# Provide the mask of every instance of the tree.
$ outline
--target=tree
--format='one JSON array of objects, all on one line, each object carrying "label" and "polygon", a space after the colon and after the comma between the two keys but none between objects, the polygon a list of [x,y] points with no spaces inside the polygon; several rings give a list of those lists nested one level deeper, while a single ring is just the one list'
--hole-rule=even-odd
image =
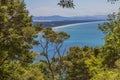
[{"label": "tree", "polygon": [[59,0],[61,1],[57,4],[63,7],[63,8],[67,7],[65,8],[74,8],[75,4],[74,6],[73,0]]},{"label": "tree", "polygon": [[[34,39],[39,30],[37,26],[37,28],[32,26],[32,21],[31,16],[29,16],[28,12],[25,7],[24,1],[18,0],[0,0],[0,79],[3,80],[12,80],[9,75],[13,75],[16,70],[16,69],[14,70],[13,64],[17,65],[16,64],[17,62],[21,64],[21,66],[26,66],[30,63],[34,63],[33,62],[35,58],[36,53],[31,51],[30,49],[33,47]],[[9,65],[11,67],[9,68]],[[10,69],[11,69],[12,70],[8,70]],[[10,77],[5,77],[8,76]],[[12,62],[12,66],[11,64]]]},{"label": "tree", "polygon": [[106,35],[105,40],[105,45],[103,47],[103,52],[105,56],[104,55],[105,59],[104,64],[108,64],[106,65],[110,67],[115,67],[116,66],[115,63],[120,57],[120,53],[119,55],[120,51],[120,34],[119,36],[120,28],[120,12],[116,13],[118,14],[114,13],[111,15],[109,15],[109,20],[108,18],[109,22],[105,22],[104,24],[99,27]]},{"label": "tree", "polygon": [[91,58],[92,54],[93,53],[92,48],[90,48],[86,46],[87,47],[82,48],[78,47],[71,47],[68,52],[66,56],[65,57],[64,62],[64,66],[66,70],[65,73],[66,71],[65,76],[66,74],[65,79],[68,80],[89,80],[91,78],[91,74],[89,74],[89,68],[86,63],[85,61],[90,58]]},{"label": "tree", "polygon": [[[67,33],[63,32],[58,33],[54,31],[50,28],[41,28],[39,24],[33,26],[31,17],[25,7],[24,1],[22,0],[0,0],[0,80],[53,80],[62,80],[66,79],[73,80],[80,80],[78,79],[85,80],[114,80],[112,79],[119,80],[120,78],[120,69],[119,71],[120,65],[120,33],[119,35],[120,29],[120,12],[116,14],[116,12],[109,16],[109,22],[105,22],[104,24],[99,27],[106,35],[105,40],[105,44],[103,47],[99,48],[100,47],[92,48],[86,46],[81,48],[79,47],[71,47],[65,56],[66,50],[63,46],[64,41],[68,39],[70,37]],[[41,51],[40,56],[45,57],[40,59],[40,63],[33,63],[33,62],[38,54],[32,51],[31,50],[35,44],[42,46],[41,47]],[[61,6],[68,8],[74,8],[74,5],[72,0],[60,0],[60,3],[57,4]],[[40,32],[40,41],[35,41],[34,38],[38,37],[38,32]],[[51,45],[53,50],[54,51],[52,56],[48,56],[52,53],[50,52],[49,52]]]},{"label": "tree", "polygon": [[2,79],[7,80],[43,80],[44,75],[42,74],[39,66],[41,65],[37,64],[30,64],[26,66],[24,66],[20,63],[18,62],[14,63],[16,62],[11,62],[11,63],[4,65],[3,71],[1,73],[3,72],[4,73],[0,75],[0,80],[4,80]]},{"label": "tree", "polygon": [[93,77],[92,76],[91,80],[104,80],[102,79],[107,80],[119,80],[120,78],[120,73],[119,69],[120,65],[120,43],[119,45],[120,37],[120,12],[117,13],[113,13],[113,14],[108,16],[109,18],[108,17],[109,22],[105,22],[104,24],[99,26],[100,29],[106,34],[105,39],[105,44],[101,49],[101,56],[103,59],[102,63],[101,63],[102,65],[102,67],[99,72],[99,69],[98,71],[95,76],[94,74]]},{"label": "tree", "polygon": [[[61,1],[57,4],[60,6],[64,8],[74,8],[75,5],[73,1],[75,0],[59,0]],[[116,1],[120,1],[118,0],[107,0],[107,1],[112,3],[113,5]]]},{"label": "tree", "polygon": [[[63,46],[64,41],[68,39],[70,37],[67,33],[63,32],[60,32],[58,33],[54,31],[50,28],[46,28],[41,31],[43,32],[41,32],[39,37],[40,37],[39,43],[41,44],[39,44],[41,47],[40,46],[41,50],[40,56],[42,56],[45,58],[41,58],[40,62],[41,62],[46,66],[46,70],[42,72],[46,75],[46,79],[54,80],[57,79],[61,80],[63,76],[62,75],[63,73],[62,68],[62,64],[63,60],[62,59],[65,53],[65,50],[67,50],[62,48]],[[47,75],[46,73],[47,70]]]}]

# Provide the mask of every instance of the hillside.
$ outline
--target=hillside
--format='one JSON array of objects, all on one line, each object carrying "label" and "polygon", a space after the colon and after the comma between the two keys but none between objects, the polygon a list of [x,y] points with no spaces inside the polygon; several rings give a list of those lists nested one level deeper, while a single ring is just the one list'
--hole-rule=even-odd
[{"label": "hillside", "polygon": [[88,16],[80,16],[70,17],[66,17],[60,16],[54,15],[56,16],[40,16],[36,17],[38,16],[33,16],[33,21],[47,22],[50,21],[60,21],[73,20],[106,20],[107,16],[106,15],[102,15]]},{"label": "hillside", "polygon": [[35,17],[34,15],[33,19],[33,23],[35,24],[40,23],[42,24],[42,27],[51,27],[60,26],[64,25],[77,23],[90,22],[100,21],[104,21],[108,18],[105,18],[108,16],[104,15],[98,15],[96,16],[86,16],[76,17],[78,16],[74,17],[70,17],[56,16],[43,16]]}]

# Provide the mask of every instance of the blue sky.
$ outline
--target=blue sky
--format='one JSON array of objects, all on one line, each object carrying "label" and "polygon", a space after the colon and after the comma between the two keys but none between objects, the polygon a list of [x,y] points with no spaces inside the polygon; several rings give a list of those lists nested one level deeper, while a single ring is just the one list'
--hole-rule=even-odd
[{"label": "blue sky", "polygon": [[120,6],[120,1],[115,4],[110,4],[112,3],[107,2],[107,0],[74,0],[75,5],[75,9],[68,9],[64,8],[63,10],[63,8],[58,6],[57,3],[60,1],[58,0],[25,0],[26,5],[28,10],[29,10],[30,14],[30,15],[37,16],[50,16],[54,15],[67,16],[86,16],[101,15],[106,15],[112,12],[114,12],[118,11],[118,9]]}]

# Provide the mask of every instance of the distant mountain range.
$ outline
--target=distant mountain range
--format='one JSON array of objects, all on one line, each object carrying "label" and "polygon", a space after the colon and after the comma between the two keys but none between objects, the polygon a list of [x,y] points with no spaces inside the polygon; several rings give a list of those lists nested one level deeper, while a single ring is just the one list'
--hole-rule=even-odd
[{"label": "distant mountain range", "polygon": [[76,20],[106,20],[107,18],[107,16],[106,15],[102,15],[88,16],[80,16],[70,17],[66,17],[60,16],[54,15],[56,16],[42,16],[36,17],[38,16],[33,16],[33,21],[45,22],[56,21],[66,21],[73,20],[71,21]]}]

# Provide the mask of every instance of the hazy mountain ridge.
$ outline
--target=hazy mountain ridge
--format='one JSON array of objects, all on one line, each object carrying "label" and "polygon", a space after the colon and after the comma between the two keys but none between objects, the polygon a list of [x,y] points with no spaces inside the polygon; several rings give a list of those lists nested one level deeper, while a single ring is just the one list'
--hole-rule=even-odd
[{"label": "hazy mountain ridge", "polygon": [[88,16],[81,16],[69,17],[65,17],[56,15],[54,16],[40,16],[36,17],[38,16],[33,16],[33,21],[44,21],[42,22],[51,21],[60,21],[73,20],[106,20],[107,18],[107,16],[106,15],[102,15]]}]

